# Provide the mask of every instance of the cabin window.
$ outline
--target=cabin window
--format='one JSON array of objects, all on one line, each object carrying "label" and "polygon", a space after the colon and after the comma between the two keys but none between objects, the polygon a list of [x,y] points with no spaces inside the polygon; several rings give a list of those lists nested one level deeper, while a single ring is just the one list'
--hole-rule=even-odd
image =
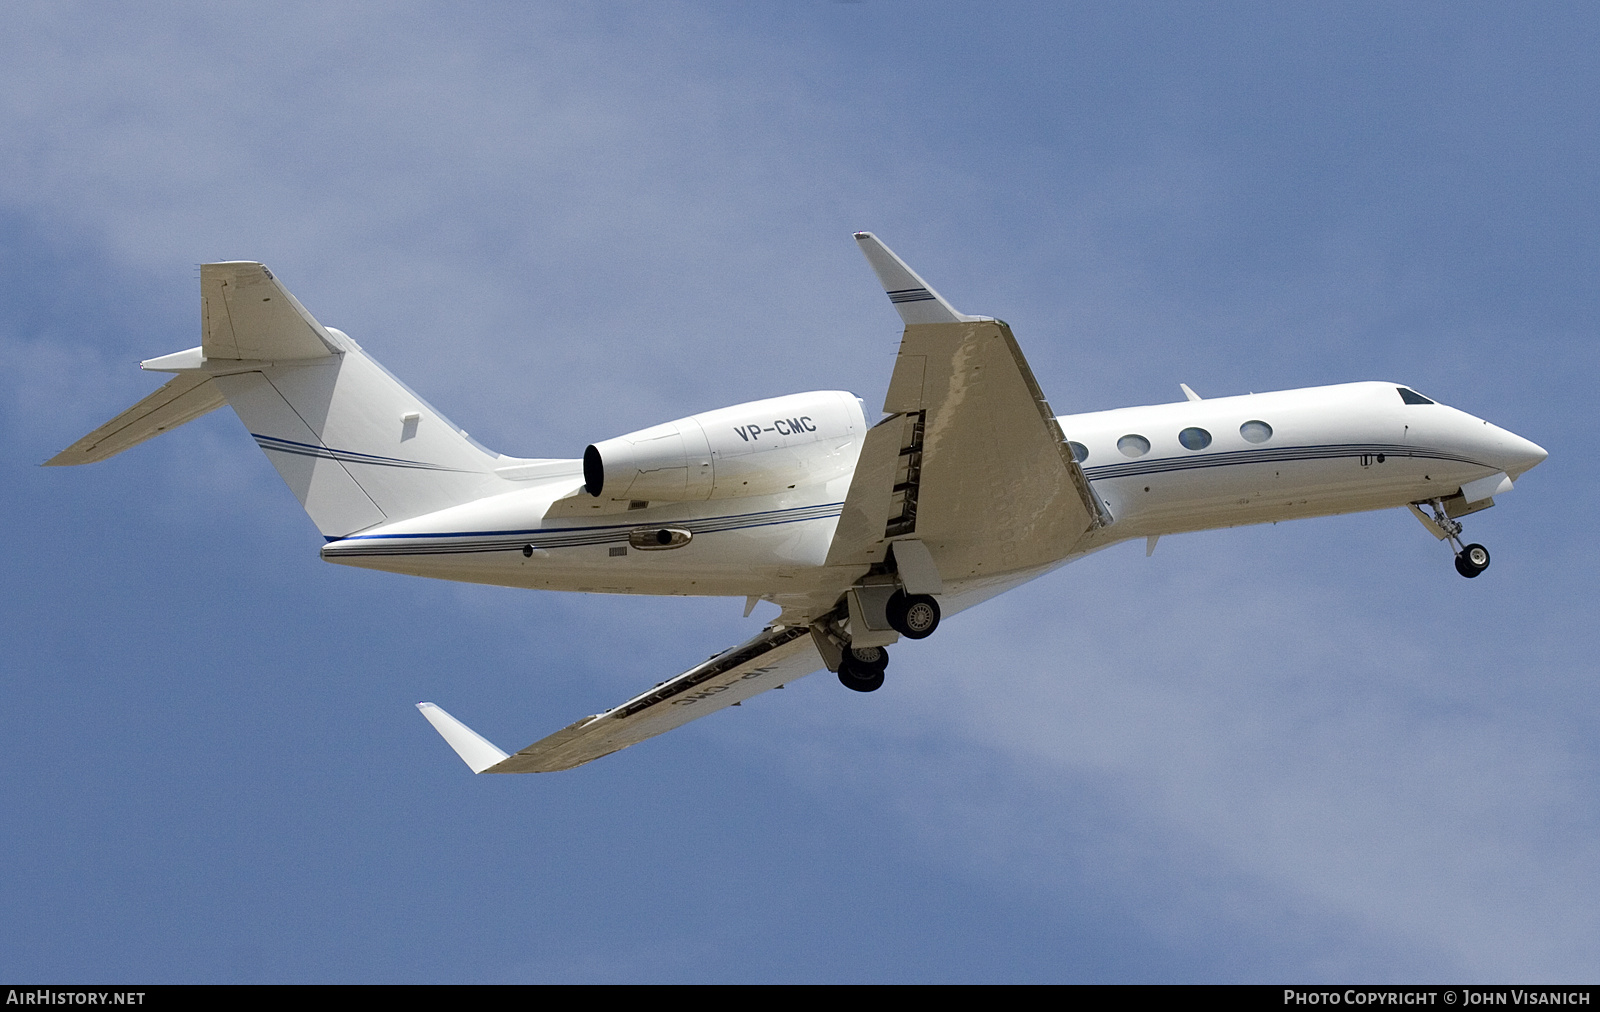
[{"label": "cabin window", "polygon": [[1273,428],[1263,420],[1250,420],[1240,426],[1240,434],[1246,441],[1257,444],[1267,442],[1273,435]]},{"label": "cabin window", "polygon": [[1410,405],[1428,405],[1435,404],[1435,402],[1416,392],[1408,388],[1398,386],[1397,390],[1404,403]]},{"label": "cabin window", "polygon": [[1087,448],[1084,444],[1074,441],[1069,441],[1069,447],[1076,462],[1081,463],[1086,460],[1089,452]]},{"label": "cabin window", "polygon": [[1178,437],[1180,444],[1189,450],[1196,451],[1206,448],[1212,441],[1212,435],[1206,430],[1199,427],[1189,427],[1182,430]]},{"label": "cabin window", "polygon": [[1119,451],[1128,457],[1133,458],[1139,457],[1147,453],[1151,447],[1149,440],[1141,435],[1133,434],[1127,434],[1118,439],[1117,444]]}]

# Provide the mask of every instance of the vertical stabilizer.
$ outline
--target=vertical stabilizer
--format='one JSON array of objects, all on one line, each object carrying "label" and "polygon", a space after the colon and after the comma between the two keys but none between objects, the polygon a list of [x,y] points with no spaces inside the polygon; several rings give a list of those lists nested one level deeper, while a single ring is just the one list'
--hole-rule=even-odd
[{"label": "vertical stabilizer", "polygon": [[203,366],[325,537],[339,537],[385,522],[409,518],[505,490],[505,482],[492,470],[501,460],[480,446],[376,362],[346,335],[317,321],[264,265],[250,261],[202,265]]},{"label": "vertical stabilizer", "polygon": [[325,536],[335,539],[376,525],[422,515],[515,488],[515,475],[502,477],[495,468],[530,463],[488,452],[379,364],[346,335],[317,321],[263,264],[241,261],[201,265],[202,346],[144,361],[144,370],[178,374],[166,385],[48,461],[49,465],[91,463],[113,455],[228,403]]},{"label": "vertical stabilizer", "polygon": [[372,526],[432,512],[508,489],[505,481],[492,471],[499,458],[482,448],[351,342],[342,353],[306,364],[276,364],[215,378],[215,383],[325,536],[340,537]]}]

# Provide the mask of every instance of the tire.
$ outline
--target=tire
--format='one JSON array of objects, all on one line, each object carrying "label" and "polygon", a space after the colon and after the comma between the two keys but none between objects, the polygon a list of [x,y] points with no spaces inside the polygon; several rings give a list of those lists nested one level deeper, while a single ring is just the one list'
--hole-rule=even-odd
[{"label": "tire", "polygon": [[867,647],[863,648],[852,648],[848,651],[851,658],[851,666],[862,671],[870,671],[883,672],[888,665],[889,657],[887,650],[881,647]]},{"label": "tire", "polygon": [[883,685],[885,678],[883,668],[861,667],[849,653],[845,655],[838,672],[838,678],[846,688],[859,692],[873,692]]},{"label": "tire", "polygon": [[1486,548],[1479,544],[1468,544],[1460,555],[1466,560],[1468,566],[1480,573],[1488,568],[1490,564],[1490,555]]},{"label": "tire", "polygon": [[935,632],[940,620],[940,611],[937,601],[929,595],[907,595],[902,591],[898,591],[887,601],[886,614],[891,627],[901,635],[911,639],[923,639]]}]

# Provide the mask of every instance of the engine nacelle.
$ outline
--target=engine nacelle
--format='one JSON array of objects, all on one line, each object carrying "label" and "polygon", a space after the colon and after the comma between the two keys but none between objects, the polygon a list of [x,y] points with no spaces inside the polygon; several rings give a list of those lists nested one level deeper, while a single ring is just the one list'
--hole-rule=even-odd
[{"label": "engine nacelle", "polygon": [[585,489],[593,496],[635,500],[688,501],[771,494],[804,485],[817,484],[849,473],[855,463],[866,424],[859,399],[845,391],[818,391],[756,401],[706,412],[590,445],[584,452]]}]

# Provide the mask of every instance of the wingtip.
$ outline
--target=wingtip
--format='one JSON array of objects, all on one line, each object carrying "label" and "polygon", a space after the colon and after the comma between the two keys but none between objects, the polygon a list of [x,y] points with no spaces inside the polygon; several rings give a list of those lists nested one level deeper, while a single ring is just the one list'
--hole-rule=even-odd
[{"label": "wingtip", "polygon": [[423,701],[415,704],[416,708],[474,773],[480,773],[506,759],[508,754],[480,735],[433,702]]},{"label": "wingtip", "polygon": [[907,325],[963,322],[975,319],[959,312],[945,300],[880,239],[870,232],[856,232],[855,238],[893,306]]}]

